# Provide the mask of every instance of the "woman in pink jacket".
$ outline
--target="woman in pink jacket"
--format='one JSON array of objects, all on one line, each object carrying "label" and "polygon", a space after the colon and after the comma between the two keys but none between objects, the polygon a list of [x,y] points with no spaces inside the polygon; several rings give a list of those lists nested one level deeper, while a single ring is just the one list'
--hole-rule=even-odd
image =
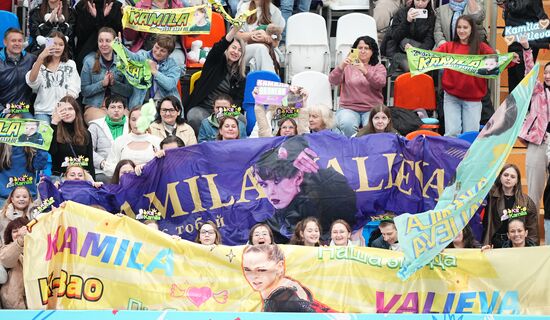
[{"label": "woman in pink jacket", "polygon": [[[519,135],[527,144],[526,165],[526,171],[528,190],[528,195],[536,205],[537,211],[540,207],[540,201],[544,191],[545,186],[548,161],[547,151],[548,147],[548,137],[550,117],[550,63],[547,63],[544,68],[543,82],[537,80],[531,100],[530,112],[527,116]],[[525,66],[525,74],[529,73],[534,65],[533,54],[526,37],[521,37],[520,42],[523,48],[523,54]],[[550,220],[545,216],[546,244],[550,244]]]},{"label": "woman in pink jacket", "polygon": [[340,109],[336,112],[337,126],[345,135],[349,137],[355,134],[360,126],[365,126],[368,124],[369,114],[371,109],[383,103],[383,96],[382,91],[386,83],[386,69],[379,61],[379,51],[378,46],[375,40],[368,36],[362,36],[357,39],[351,47],[358,50],[358,60],[352,59],[350,55],[330,73],[329,78],[331,85],[336,86],[341,85],[340,104]]}]

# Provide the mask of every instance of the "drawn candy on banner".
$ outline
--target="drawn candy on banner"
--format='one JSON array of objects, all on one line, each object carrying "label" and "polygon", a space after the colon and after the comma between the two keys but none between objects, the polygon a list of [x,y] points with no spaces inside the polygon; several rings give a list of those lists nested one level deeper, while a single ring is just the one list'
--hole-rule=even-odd
[{"label": "drawn candy on banner", "polygon": [[129,28],[138,31],[159,34],[177,35],[200,34],[209,34],[210,32],[212,17],[212,12],[209,5],[202,5],[187,8],[167,9],[144,9],[127,6],[125,7],[122,22],[124,28]]},{"label": "drawn candy on banner", "polygon": [[416,47],[412,47],[406,50],[408,61],[412,75],[418,75],[430,71],[440,69],[449,69],[473,76],[490,79],[496,79],[513,59],[513,53],[484,55],[467,55],[443,53],[415,48]]},{"label": "drawn candy on banner", "polygon": [[508,46],[515,42],[519,42],[519,38],[524,35],[530,41],[534,41],[549,38],[550,36],[550,30],[547,29],[550,24],[550,19],[544,19],[537,22],[528,22],[524,25],[520,26],[506,26],[504,30],[504,39]]},{"label": "drawn candy on banner", "polygon": [[2,118],[0,121],[0,143],[4,143],[15,146],[26,146],[45,150],[49,150],[53,135],[53,130],[47,123],[32,119]]},{"label": "drawn candy on banner", "polygon": [[146,61],[139,61],[130,59],[126,53],[126,49],[117,38],[112,44],[112,48],[116,55],[115,63],[117,68],[125,77],[132,86],[138,89],[148,89],[152,84],[152,75],[149,63]]},{"label": "drawn candy on banner", "polygon": [[484,200],[512,149],[525,118],[540,65],[537,64],[512,92],[496,111],[470,147],[466,156],[457,168],[455,182],[446,188],[434,209],[424,212],[411,214],[405,213],[395,218],[400,246],[405,256],[405,260],[398,274],[401,279],[407,279],[417,270],[428,263],[451,242],[468,223]]},{"label": "drawn candy on banner", "polygon": [[[493,250],[490,254],[470,249],[449,249],[438,255],[419,271],[417,276],[403,283],[395,273],[403,261],[403,253],[394,251],[363,247],[317,247],[278,245],[232,246],[217,245],[207,246],[184,240],[175,240],[161,231],[151,229],[143,223],[69,201],[63,207],[40,215],[29,224],[29,233],[25,236],[23,273],[26,301],[29,309],[84,310],[125,309],[194,311],[182,317],[186,319],[200,313],[202,319],[217,317],[204,317],[204,311],[255,312],[293,312],[404,313],[416,314],[461,313],[508,314],[546,314],[550,303],[550,251],[543,247]],[[286,315],[249,314],[241,319],[280,319]],[[325,319],[355,319],[357,315],[345,316],[331,315]],[[182,318],[179,314],[166,319]],[[292,319],[300,319],[294,313]]]}]

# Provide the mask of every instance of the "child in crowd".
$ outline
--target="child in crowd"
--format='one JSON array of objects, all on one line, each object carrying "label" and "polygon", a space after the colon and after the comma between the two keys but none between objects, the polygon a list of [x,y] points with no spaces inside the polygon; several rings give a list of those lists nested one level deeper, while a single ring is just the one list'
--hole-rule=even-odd
[{"label": "child in crowd", "polygon": [[[481,115],[482,105],[481,101],[487,90],[487,83],[486,79],[463,74],[457,71],[447,69],[443,71],[442,84],[444,95],[445,136],[451,136],[455,137],[462,133],[470,131],[479,131]],[[490,46],[485,43],[480,41],[476,25],[471,16],[464,15],[459,17],[456,26],[454,41],[446,42],[434,51],[447,53],[476,55],[483,54],[494,54],[495,52]],[[513,61],[518,61],[518,57],[516,53]]]},{"label": "child in crowd", "polygon": [[[219,119],[223,116],[223,112],[224,108],[230,108],[233,103],[231,96],[222,93],[214,98],[213,106],[214,112],[209,116],[203,119],[200,126],[198,137],[198,142],[213,141],[217,139],[217,135],[219,131]],[[241,121],[237,118],[239,130],[240,139],[247,138],[246,131],[246,125]]]},{"label": "child in crowd", "polygon": [[394,129],[392,120],[391,111],[387,106],[381,104],[373,108],[370,113],[369,116],[368,124],[359,131],[356,136],[359,137],[369,134],[378,133],[397,133],[397,130]]},{"label": "child in crowd", "polygon": [[215,223],[211,221],[207,221],[199,227],[195,241],[197,243],[205,245],[217,245],[222,244],[221,235]]},{"label": "child in crowd", "polygon": [[367,119],[372,108],[383,103],[383,96],[382,91],[386,83],[386,70],[379,60],[379,55],[378,46],[375,40],[368,36],[362,36],[357,39],[352,46],[352,50],[358,50],[358,61],[353,61],[349,55],[330,73],[329,78],[331,85],[341,87],[340,108],[336,114],[337,126],[348,138],[356,134],[359,127],[368,125]]},{"label": "child in crowd", "polygon": [[351,234],[352,230],[350,225],[344,220],[338,219],[333,222],[330,229],[331,239],[330,246],[353,246],[351,239]]},{"label": "child in crowd", "polygon": [[33,201],[30,191],[24,186],[18,186],[11,191],[7,200],[4,204],[0,213],[0,236],[2,236],[8,224],[12,221],[18,218],[23,217],[30,219],[30,214],[29,209]]},{"label": "child in crowd", "polygon": [[0,300],[3,308],[8,309],[26,309],[25,293],[23,277],[23,259],[24,237],[28,232],[26,225],[30,222],[26,217],[19,217],[9,223],[4,232],[4,245],[0,247],[0,265],[9,270],[7,282],[0,287]]},{"label": "child in crowd", "polygon": [[256,245],[267,244],[274,244],[273,237],[273,233],[267,224],[262,223],[258,223],[251,228],[249,235],[248,244]]},{"label": "child in crowd", "polygon": [[81,91],[81,80],[74,61],[69,59],[69,48],[65,37],[60,31],[53,31],[50,36],[52,40],[40,54],[37,59],[32,68],[26,75],[26,79],[27,83],[37,95],[34,105],[35,118],[50,123],[53,112],[56,105],[63,97],[70,96],[76,99]]},{"label": "child in crowd", "polygon": [[320,238],[322,231],[321,226],[318,219],[313,217],[309,217],[299,222],[296,226],[295,231],[290,241],[290,244],[308,246],[321,246]]}]

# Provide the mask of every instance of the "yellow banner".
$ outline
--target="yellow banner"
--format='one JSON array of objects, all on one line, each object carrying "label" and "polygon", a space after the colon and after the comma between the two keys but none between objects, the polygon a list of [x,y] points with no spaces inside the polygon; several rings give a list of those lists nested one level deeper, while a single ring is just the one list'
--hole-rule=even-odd
[{"label": "yellow banner", "polygon": [[210,32],[212,17],[212,11],[210,5],[202,5],[187,8],[169,9],[142,9],[129,6],[125,6],[122,20],[123,28],[129,28],[137,31],[161,34],[179,35],[192,34],[209,34]]},{"label": "yellow banner", "polygon": [[550,314],[550,250],[546,247],[494,250],[484,253],[477,250],[447,250],[403,283],[396,275],[403,258],[401,253],[378,249],[360,247],[242,246],[205,246],[173,238],[127,217],[118,217],[90,207],[68,202],[65,207],[40,216],[25,239],[24,274],[27,302],[30,309],[173,309],[189,311],[307,311],[320,312],[333,311],[357,313],[487,313],[510,314]]}]

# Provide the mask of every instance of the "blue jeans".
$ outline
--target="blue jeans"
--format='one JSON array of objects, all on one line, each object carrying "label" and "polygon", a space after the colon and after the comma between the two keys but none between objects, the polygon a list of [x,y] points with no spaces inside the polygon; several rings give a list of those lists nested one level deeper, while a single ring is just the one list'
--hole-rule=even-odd
[{"label": "blue jeans", "polygon": [[343,134],[349,137],[357,133],[359,126],[362,125],[363,127],[367,125],[369,119],[370,111],[366,112],[359,112],[349,109],[342,108],[336,112],[336,116],[337,126]]},{"label": "blue jeans", "polygon": [[466,101],[444,92],[444,107],[445,129],[445,136],[450,136],[455,137],[462,133],[472,131],[479,131],[481,116],[482,105],[481,101]]},{"label": "blue jeans", "polygon": [[35,119],[38,120],[46,122],[48,125],[51,124],[51,116],[47,114],[35,114]]},{"label": "blue jeans", "polygon": [[231,9],[233,17],[234,15],[235,17],[237,13],[237,9],[239,1],[240,0],[227,0],[228,4]]},{"label": "blue jeans", "polygon": [[544,219],[545,238],[545,245],[548,246],[550,245],[550,220],[548,219]]},{"label": "blue jeans", "polygon": [[[281,13],[286,23],[288,19],[293,13],[294,8],[295,0],[281,0],[280,3],[280,7]],[[311,4],[311,0],[297,0],[298,2],[298,12],[309,12],[310,10]],[[283,31],[282,37],[283,41],[286,39],[286,26]]]}]

